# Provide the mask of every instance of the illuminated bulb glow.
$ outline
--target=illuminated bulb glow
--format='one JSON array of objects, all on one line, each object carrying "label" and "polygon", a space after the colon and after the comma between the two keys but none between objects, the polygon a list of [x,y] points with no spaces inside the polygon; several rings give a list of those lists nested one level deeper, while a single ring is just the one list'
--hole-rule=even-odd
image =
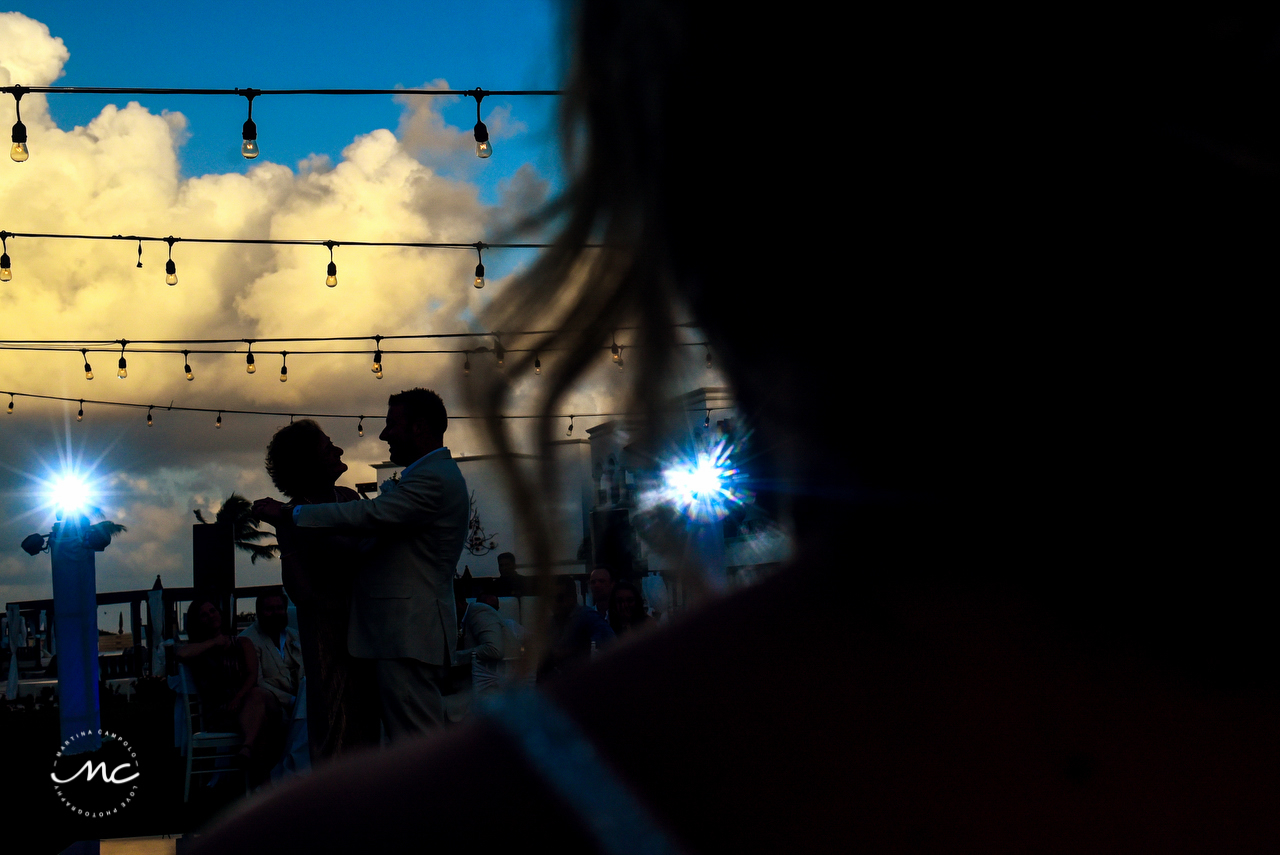
[{"label": "illuminated bulb glow", "polygon": [[25,162],[29,157],[29,151],[27,145],[27,131],[24,123],[19,119],[12,128],[12,136],[11,159],[15,162]]},{"label": "illuminated bulb glow", "polygon": [[482,289],[485,285],[485,269],[483,263],[476,265],[473,284],[476,289]]},{"label": "illuminated bulb glow", "polygon": [[176,285],[178,282],[178,278],[176,274],[176,267],[175,262],[170,258],[166,263],[166,284],[172,286]]},{"label": "illuminated bulb glow", "polygon": [[242,131],[242,156],[247,159],[256,159],[259,155],[259,149],[256,138],[257,137],[256,124],[250,119],[244,123]]},{"label": "illuminated bulb glow", "polygon": [[50,497],[56,509],[64,514],[69,513],[73,514],[82,512],[88,509],[92,496],[91,490],[88,484],[84,479],[77,475],[68,473],[61,475],[53,480],[50,491]]},{"label": "illuminated bulb glow", "polygon": [[216,429],[220,429],[222,426],[222,415],[220,412],[216,419],[215,426]]},{"label": "illuminated bulb glow", "polygon": [[363,416],[361,416],[359,421],[357,430],[358,436],[363,437],[364,433],[363,428]]},{"label": "illuminated bulb glow", "polygon": [[247,354],[246,361],[246,373],[253,374],[257,371],[254,356],[251,352]]},{"label": "illuminated bulb glow", "polygon": [[120,379],[125,379],[128,375],[126,358],[122,355],[118,361],[118,366],[117,377]]},{"label": "illuminated bulb glow", "polygon": [[492,147],[487,129],[483,122],[478,121],[474,127],[474,136],[476,143],[476,155],[480,158],[489,158],[492,154]]},{"label": "illuminated bulb glow", "polygon": [[11,264],[10,256],[6,252],[0,255],[0,281],[11,281],[12,277]]},{"label": "illuminated bulb glow", "polygon": [[189,364],[184,364],[184,368],[185,376],[188,381],[194,381],[194,375],[190,365]]},{"label": "illuminated bulb glow", "polygon": [[337,268],[335,262],[331,261],[328,265],[327,270],[327,276],[325,283],[327,287],[336,287],[338,283],[337,280]]}]

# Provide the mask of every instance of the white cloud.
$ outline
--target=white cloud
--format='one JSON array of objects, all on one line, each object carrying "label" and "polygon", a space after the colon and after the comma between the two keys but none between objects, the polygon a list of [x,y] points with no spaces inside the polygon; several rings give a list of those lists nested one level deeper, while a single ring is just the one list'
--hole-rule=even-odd
[{"label": "white cloud", "polygon": [[[546,198],[547,183],[526,166],[503,187],[500,211],[479,201],[470,127],[453,129],[440,116],[444,98],[405,98],[405,112],[396,132],[377,128],[352,140],[337,163],[314,155],[293,168],[264,161],[246,172],[182,178],[177,151],[187,137],[187,120],[180,112],[153,113],[136,103],[107,107],[85,127],[56,128],[41,95],[26,95],[21,101],[32,153],[29,162],[0,166],[1,228],[22,232],[469,242],[485,238]],[[386,354],[384,381],[371,377],[368,355],[289,356],[289,383],[277,382],[281,349],[304,350],[306,346],[260,345],[257,374],[244,372],[244,356],[190,354],[196,381],[184,380],[181,355],[128,352],[129,379],[114,378],[118,352],[89,354],[97,379],[85,381],[79,353],[0,352],[0,388],[54,395],[157,404],[154,428],[145,428],[145,413],[86,404],[86,423],[66,422],[64,405],[20,398],[14,416],[0,416],[0,459],[26,472],[23,456],[54,458],[53,442],[93,442],[119,489],[110,506],[131,529],[99,558],[100,590],[149,586],[158,572],[168,584],[189,584],[191,509],[212,509],[234,490],[254,496],[273,491],[260,463],[267,439],[287,419],[226,415],[224,430],[213,430],[213,415],[167,412],[164,405],[381,414],[389,393],[417,385],[437,388],[454,412],[465,410],[460,356]],[[241,338],[453,332],[468,328],[505,284],[499,279],[480,292],[470,286],[474,252],[340,246],[335,250],[340,285],[330,290],[323,283],[328,251],[320,247],[280,247],[177,243],[173,249],[180,284],[164,285],[165,245],[145,243],[139,270],[136,243],[12,239],[13,281],[0,285],[0,336],[13,339],[103,339]],[[50,84],[61,75],[70,52],[44,25],[16,13],[0,14],[0,83]],[[348,484],[373,478],[369,465],[385,458],[378,420],[371,419],[361,440],[353,423],[326,423],[346,451]],[[0,469],[0,542],[10,543],[35,530],[24,480]],[[0,596],[10,599],[49,595],[47,559],[0,558]],[[607,381],[590,383],[566,405],[578,412],[611,409]],[[455,449],[475,453],[484,448],[475,425],[457,420],[446,438]],[[500,140],[523,130],[503,109],[485,112],[491,135]],[[266,582],[278,567],[242,564],[244,583]]]}]

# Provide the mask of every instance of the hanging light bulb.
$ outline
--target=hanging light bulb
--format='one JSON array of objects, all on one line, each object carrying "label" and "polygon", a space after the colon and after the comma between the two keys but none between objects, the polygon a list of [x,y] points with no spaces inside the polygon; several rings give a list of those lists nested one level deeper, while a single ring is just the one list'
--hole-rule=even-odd
[{"label": "hanging light bulb", "polygon": [[484,242],[477,242],[475,246],[477,253],[478,263],[475,269],[473,285],[476,289],[482,289],[485,285],[485,269],[482,260],[482,251],[485,246]]},{"label": "hanging light bulb", "polygon": [[469,376],[471,370],[471,366],[469,360],[469,353],[464,358],[464,376]]},{"label": "hanging light bulb", "polygon": [[486,93],[478,87],[470,94],[476,99],[477,115],[477,122],[474,128],[474,136],[476,143],[476,155],[480,158],[489,158],[492,154],[492,149],[487,128],[480,117],[480,104]]},{"label": "hanging light bulb", "polygon": [[194,375],[191,367],[189,363],[189,351],[183,350],[184,360],[184,368],[185,376],[188,381],[194,381]]},{"label": "hanging light bulb", "polygon": [[327,274],[325,282],[326,286],[331,288],[337,286],[337,267],[333,257],[333,249],[336,243],[330,240],[325,243],[330,252],[330,261],[327,267]]},{"label": "hanging light bulb", "polygon": [[177,239],[170,236],[165,239],[168,245],[169,255],[166,265],[166,284],[173,286],[179,282],[176,273],[176,266],[172,258],[172,248],[174,243]]},{"label": "hanging light bulb", "polygon": [[123,341],[121,355],[118,361],[118,366],[117,377],[120,379],[124,379],[128,376],[126,359],[124,354],[125,348],[125,344]]},{"label": "hanging light bulb", "polygon": [[282,360],[282,367],[281,367],[279,379],[281,383],[287,382],[287,366],[284,362],[287,358],[287,352],[281,352]]},{"label": "hanging light bulb", "polygon": [[705,364],[708,369],[712,367],[712,355],[709,346],[706,351]]},{"label": "hanging light bulb", "polygon": [[84,365],[85,379],[90,380],[94,379],[94,375],[91,366],[87,360],[87,350],[82,348],[82,356],[84,359]]},{"label": "hanging light bulb", "polygon": [[364,433],[363,428],[363,414],[359,418],[358,426],[357,428],[358,436],[363,437]]},{"label": "hanging light bulb", "polygon": [[242,128],[242,145],[241,152],[243,157],[247,159],[256,159],[259,155],[259,150],[257,142],[257,132],[256,125],[252,119],[252,107],[253,99],[257,94],[256,90],[244,90],[252,94],[246,95],[248,102],[248,117]]},{"label": "hanging light bulb", "polygon": [[616,334],[613,339],[611,348],[612,360],[616,363],[619,361],[621,353],[621,349],[616,342]]},{"label": "hanging light bulb", "polygon": [[624,361],[622,355],[623,348],[619,346],[616,354],[614,360],[617,366],[620,371],[624,369]]},{"label": "hanging light bulb", "polygon": [[256,373],[256,368],[254,356],[251,351],[252,343],[254,342],[248,342],[249,348],[246,358],[246,374],[252,374]]},{"label": "hanging light bulb", "polygon": [[222,425],[222,413],[223,412],[219,411],[215,424],[215,429],[221,429]]},{"label": "hanging light bulb", "polygon": [[704,420],[704,429],[709,429],[710,425],[710,409],[707,409],[706,416]]},{"label": "hanging light bulb", "polygon": [[573,432],[573,420],[574,416],[572,414],[569,418],[569,422],[568,427],[566,432],[566,436],[571,436]]},{"label": "hanging light bulb", "polygon": [[138,268],[142,268],[143,265],[141,260],[142,256],[142,244],[140,239],[138,245],[138,258],[136,266]]},{"label": "hanging light bulb", "polygon": [[84,417],[83,400],[81,400],[79,409],[77,415],[77,421],[82,422]]},{"label": "hanging light bulb", "polygon": [[149,427],[153,426],[152,407],[149,407],[147,414],[147,426]]},{"label": "hanging light bulb", "polygon": [[10,416],[14,411],[14,397],[12,393],[10,395],[11,401],[8,403],[7,412]]},{"label": "hanging light bulb", "polygon": [[18,86],[14,88],[16,116],[17,120],[12,130],[12,136],[11,159],[15,162],[25,162],[29,157],[29,151],[27,147],[27,129],[20,117],[20,100],[24,92],[24,87]]},{"label": "hanging light bulb", "polygon": [[535,374],[540,376],[541,370],[541,365],[539,355],[535,354],[534,366]]},{"label": "hanging light bulb", "polygon": [[375,336],[375,352],[371,368],[371,371],[378,380],[383,378],[382,357],[380,346],[381,336]]},{"label": "hanging light bulb", "polygon": [[12,277],[11,264],[11,259],[7,252],[7,238],[8,234],[0,232],[0,244],[3,248],[0,252],[0,281],[11,281]]}]

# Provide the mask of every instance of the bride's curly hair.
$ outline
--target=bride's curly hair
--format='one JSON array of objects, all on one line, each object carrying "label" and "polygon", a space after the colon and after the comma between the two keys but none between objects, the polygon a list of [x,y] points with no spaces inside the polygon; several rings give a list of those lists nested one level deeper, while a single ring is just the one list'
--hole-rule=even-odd
[{"label": "bride's curly hair", "polygon": [[326,435],[316,421],[309,419],[301,419],[278,429],[266,448],[265,467],[275,486],[290,499],[298,498],[314,479],[311,473],[315,468],[317,442]]}]

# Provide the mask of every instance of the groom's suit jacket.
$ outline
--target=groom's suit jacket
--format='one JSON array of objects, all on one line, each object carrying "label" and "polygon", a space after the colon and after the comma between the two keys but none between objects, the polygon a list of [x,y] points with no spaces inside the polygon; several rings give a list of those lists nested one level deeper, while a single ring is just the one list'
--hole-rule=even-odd
[{"label": "groom's suit jacket", "polygon": [[354,657],[379,659],[410,658],[432,665],[449,666],[456,646],[457,624],[452,582],[468,529],[469,498],[465,480],[447,448],[442,448],[406,470],[395,488],[371,500],[300,506],[295,519],[297,526],[331,528],[375,537],[354,580],[348,645]]}]

